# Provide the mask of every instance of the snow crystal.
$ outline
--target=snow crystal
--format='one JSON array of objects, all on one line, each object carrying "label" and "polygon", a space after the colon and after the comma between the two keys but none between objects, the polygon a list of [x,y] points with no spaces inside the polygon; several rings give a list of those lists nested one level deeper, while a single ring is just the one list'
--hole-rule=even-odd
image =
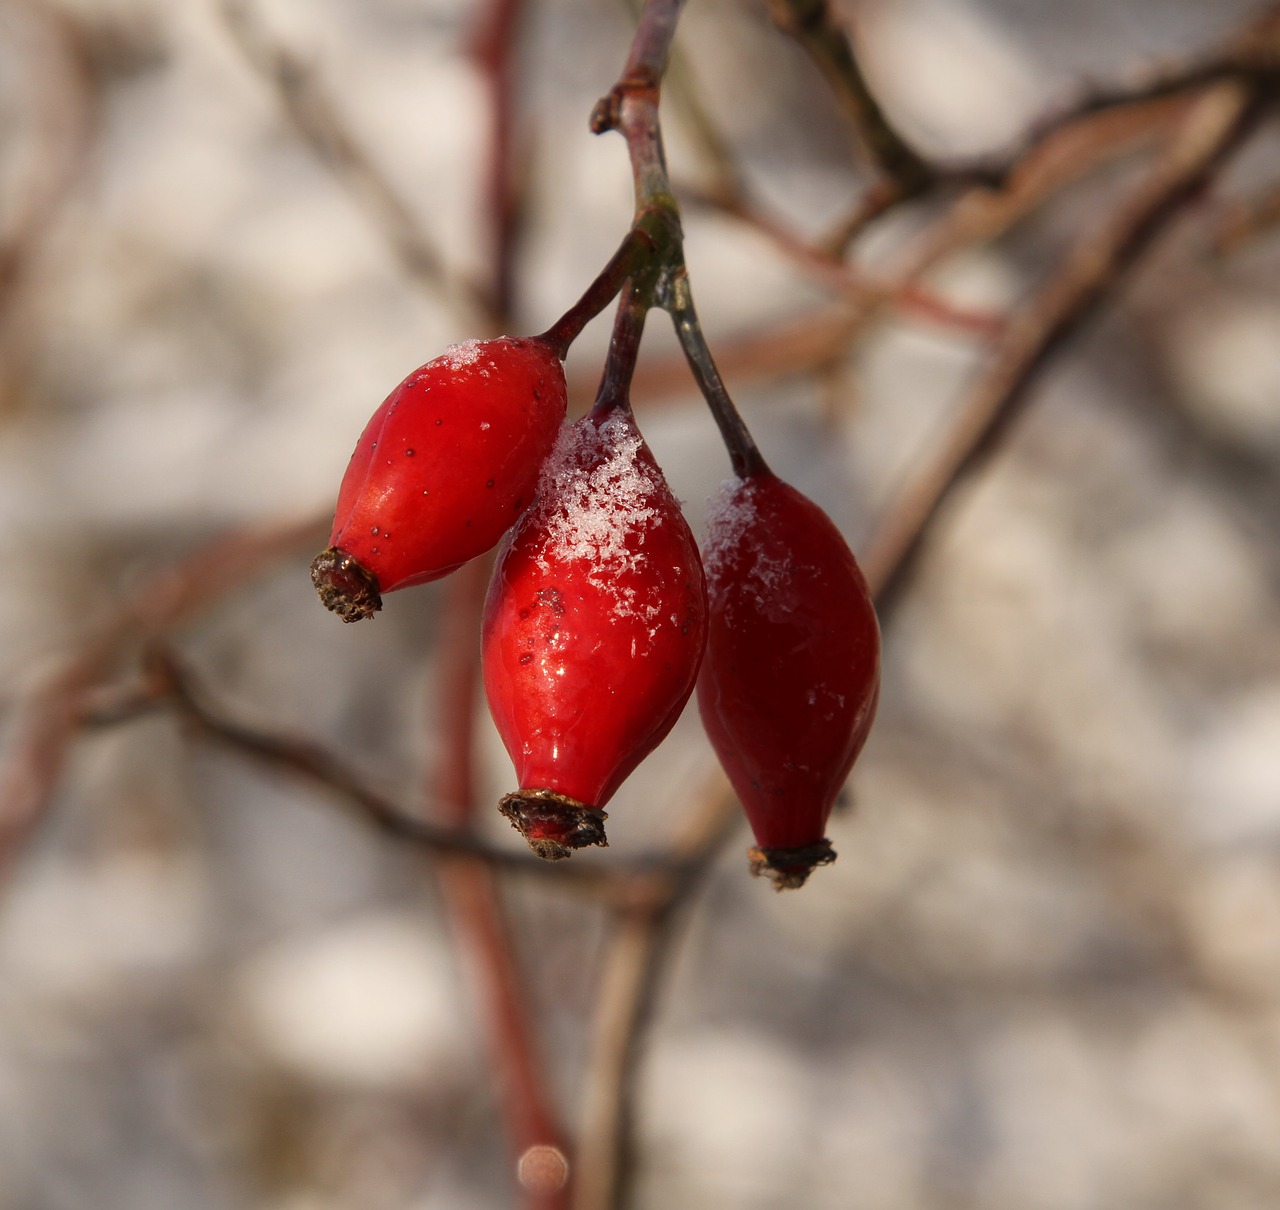
[{"label": "snow crystal", "polygon": [[480,360],[485,345],[490,342],[477,339],[472,339],[464,342],[450,345],[439,359],[449,369],[456,372],[464,368],[476,365]]},{"label": "snow crystal", "polygon": [[713,600],[717,599],[730,563],[741,551],[751,559],[737,564],[743,588],[748,590],[762,603],[768,603],[776,597],[776,590],[786,581],[791,569],[786,558],[769,549],[764,534],[747,544],[747,533],[760,525],[756,483],[735,478],[723,482],[718,494],[709,499],[707,512],[708,534],[703,555],[709,595]]},{"label": "snow crystal", "polygon": [[641,616],[652,622],[660,610],[656,604],[639,605],[635,587],[617,582],[620,574],[638,571],[646,565],[647,557],[641,550],[647,531],[662,524],[662,513],[655,503],[665,489],[661,478],[637,457],[644,442],[630,418],[619,411],[597,426],[588,419],[563,427],[552,452],[543,468],[532,512],[548,538],[540,565],[547,571],[554,562],[585,561],[591,566],[587,582],[614,595],[616,616]]}]

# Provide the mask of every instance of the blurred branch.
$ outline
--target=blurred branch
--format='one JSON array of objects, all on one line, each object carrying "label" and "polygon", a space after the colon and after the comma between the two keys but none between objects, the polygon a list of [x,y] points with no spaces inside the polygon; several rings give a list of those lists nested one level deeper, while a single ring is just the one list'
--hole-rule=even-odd
[{"label": "blurred branch", "polygon": [[159,645],[149,650],[143,682],[127,694],[90,695],[82,703],[81,721],[89,725],[115,724],[164,706],[172,706],[186,725],[222,747],[274,768],[293,773],[340,798],[385,834],[443,854],[468,856],[517,871],[540,873],[547,866],[528,855],[491,846],[461,827],[433,824],[402,808],[370,786],[324,746],[309,740],[259,730],[235,719],[209,701],[208,694],[171,651]]},{"label": "blurred branch", "polygon": [[876,596],[891,596],[901,583],[906,566],[932,519],[957,486],[989,455],[1026,398],[1028,389],[1051,355],[1099,308],[1183,207],[1202,188],[1225,157],[1248,132],[1261,109],[1259,94],[1240,84],[1222,84],[1208,91],[1196,104],[1150,174],[1126,204],[1098,230],[1080,241],[1028,305],[1018,308],[990,361],[962,404],[938,453],[931,458],[927,469],[903,489],[864,555],[863,568]]},{"label": "blurred branch", "polygon": [[14,735],[0,763],[0,880],[11,870],[14,859],[48,808],[64,766],[67,754],[81,724],[85,697],[131,645],[156,640],[186,619],[238,590],[282,560],[314,547],[328,524],[317,517],[246,526],[197,549],[181,561],[150,576],[85,639],[62,664],[19,700]]},{"label": "blurred branch", "polygon": [[[1075,169],[1060,163],[1055,170],[1073,175],[1088,171],[1103,150],[1097,143],[1113,144],[1115,131],[1127,140],[1144,128],[1151,134],[1197,90],[1219,82],[1233,80],[1247,84],[1260,100],[1272,100],[1280,86],[1280,5],[1273,4],[1229,37],[1216,51],[1166,66],[1135,84],[1097,88],[1037,122],[1008,153],[969,163],[930,167],[931,175],[916,182],[913,189],[904,189],[896,178],[880,181],[865,191],[825,243],[834,251],[843,254],[870,223],[902,202],[946,186],[965,189],[955,208],[971,212],[973,199],[979,198],[995,213],[1005,213],[1005,199],[1011,190],[1022,195],[1023,206],[1012,205],[1013,215],[1026,213],[1027,204],[1047,194],[1026,190],[1025,179],[1048,148],[1070,148]],[[824,0],[770,0],[775,4],[823,5]]]},{"label": "blurred branch", "polygon": [[1263,191],[1248,199],[1236,202],[1227,207],[1218,222],[1212,238],[1212,248],[1215,254],[1223,257],[1232,255],[1257,239],[1273,233],[1280,227],[1280,185],[1272,184]]},{"label": "blurred branch", "polygon": [[490,231],[490,278],[488,308],[497,321],[494,327],[505,327],[514,309],[515,256],[524,209],[524,164],[516,161],[516,52],[524,0],[492,0],[483,8],[474,40],[473,57],[484,74],[490,98],[485,197]]},{"label": "blurred branch", "polygon": [[1134,84],[1099,87],[1089,91],[1069,106],[1038,121],[1014,149],[999,161],[971,169],[994,185],[1003,185],[1033,151],[1062,130],[1102,114],[1181,96],[1218,82],[1235,81],[1248,86],[1254,96],[1273,99],[1280,84],[1280,5],[1272,4],[1227,38],[1218,50],[1196,55],[1180,63],[1167,64]]},{"label": "blurred branch", "polygon": [[699,886],[705,872],[740,819],[735,798],[718,766],[685,813],[686,825],[649,875],[637,875],[632,881],[630,899],[617,908],[615,928],[606,956],[598,993],[592,1052],[582,1110],[574,1210],[618,1210],[628,1202],[633,1163],[635,1076],[671,944],[678,912]]},{"label": "blurred branch", "polygon": [[769,9],[776,24],[798,41],[833,88],[842,110],[853,129],[865,158],[889,179],[883,190],[897,202],[914,196],[933,184],[938,172],[917,153],[891,123],[869,87],[846,30],[834,18],[827,0],[769,0]]},{"label": "blurred branch", "polygon": [[33,130],[29,140],[38,153],[30,156],[31,168],[7,202],[5,227],[0,236],[0,415],[10,409],[18,395],[30,352],[29,334],[33,310],[26,285],[35,275],[30,270],[46,235],[75,182],[95,137],[101,100],[82,30],[68,17],[43,4],[20,2],[9,4],[8,34],[18,43],[8,51],[15,77],[25,86]]},{"label": "blurred branch", "polygon": [[[567,1161],[561,1167],[537,1165],[527,1175],[519,1165],[520,1158],[533,1152],[565,1160],[568,1148],[538,1053],[528,991],[498,892],[493,861],[440,862],[437,873],[457,940],[460,959],[470,967],[487,1020],[488,1041],[506,1120],[507,1137],[521,1181],[523,1204],[530,1210],[564,1210],[568,1207]],[[479,678],[479,633],[490,560],[475,560],[454,574],[446,602],[445,621],[438,643],[439,659],[435,697],[443,713],[439,737],[439,760],[429,779],[435,791],[432,812],[466,835],[478,807],[474,775],[476,686]],[[578,863],[546,863],[526,852],[510,864],[556,868]],[[599,884],[606,875],[598,866],[582,863],[588,882]]]},{"label": "blurred branch", "polygon": [[847,262],[843,257],[826,246],[808,241],[753,204],[742,190],[703,192],[686,190],[690,201],[713,208],[755,230],[769,240],[777,250],[814,281],[842,294],[853,303],[871,308],[886,307],[905,317],[970,335],[986,337],[998,334],[1004,322],[1003,317],[993,312],[954,305],[935,293],[911,281],[896,282],[876,277]]},{"label": "blurred branch", "polygon": [[251,0],[222,0],[221,8],[227,27],[248,63],[273,87],[283,110],[301,138],[363,208],[391,248],[405,273],[447,305],[464,305],[480,317],[490,316],[490,301],[476,284],[453,279],[436,245],[416,215],[347,124],[314,70],[292,51],[278,43],[261,20]]}]

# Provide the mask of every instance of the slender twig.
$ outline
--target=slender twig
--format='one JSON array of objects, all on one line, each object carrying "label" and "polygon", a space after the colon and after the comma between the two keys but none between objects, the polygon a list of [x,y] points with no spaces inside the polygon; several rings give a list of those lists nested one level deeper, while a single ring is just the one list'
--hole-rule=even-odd
[{"label": "slender twig", "polygon": [[[991,197],[995,211],[1004,210],[999,199],[1046,149],[1059,143],[1078,144],[1084,153],[1079,164],[1086,172],[1109,128],[1125,132],[1134,128],[1128,111],[1139,110],[1138,126],[1152,128],[1154,116],[1170,113],[1163,105],[1180,101],[1198,89],[1225,80],[1243,80],[1261,93],[1274,95],[1280,87],[1280,6],[1273,4],[1227,39],[1217,51],[1165,66],[1137,83],[1098,87],[1036,122],[1012,147],[998,155],[964,164],[931,165],[932,176],[912,189],[903,189],[895,178],[879,181],[861,194],[847,217],[839,222],[825,243],[833,252],[844,254],[869,224],[899,204],[930,190],[961,187],[964,191],[957,206],[966,206],[973,193]],[[823,0],[770,0],[777,4],[821,4]]]},{"label": "slender twig", "polygon": [[593,413],[600,414],[612,408],[630,409],[630,388],[636,365],[648,307],[648,291],[639,287],[632,281],[623,290],[617,309],[601,380],[597,393]]},{"label": "slender twig", "polygon": [[982,462],[1025,399],[1028,388],[1047,360],[1116,288],[1187,201],[1199,191],[1218,164],[1248,132],[1261,107],[1257,94],[1238,84],[1222,84],[1210,90],[1194,108],[1162,158],[1132,198],[1095,233],[1078,243],[1040,292],[1016,314],[987,367],[968,394],[939,454],[931,461],[929,473],[912,480],[888,511],[886,522],[866,551],[863,564],[870,585],[883,595],[893,592],[931,519],[963,479]]},{"label": "slender twig", "polygon": [[835,20],[827,0],[768,0],[775,24],[796,39],[826,78],[854,132],[863,156],[889,179],[882,190],[886,202],[904,200],[920,193],[936,179],[938,173],[891,124],[868,84],[846,30]]},{"label": "slender twig", "polygon": [[652,259],[656,250],[652,237],[642,228],[632,228],[624,238],[619,247],[579,300],[554,324],[539,336],[563,359],[572,343],[591,320],[602,311],[618,293],[623,284],[639,267],[646,257]]},{"label": "slender twig", "polygon": [[746,478],[765,470],[765,462],[727,391],[701,330],[693,302],[687,273],[682,267],[672,276],[667,305],[671,313],[678,337],[696,381],[708,403],[728,451],[735,474],[740,478]]},{"label": "slender twig", "polygon": [[319,743],[296,736],[271,733],[236,720],[212,702],[191,672],[167,649],[155,646],[149,653],[147,678],[131,699],[110,698],[103,708],[89,700],[80,721],[92,725],[112,724],[166,705],[174,707],[186,725],[223,747],[282,771],[291,773],[334,795],[387,835],[437,853],[471,857],[512,871],[540,872],[546,865],[525,853],[504,850],[480,840],[463,827],[431,823],[409,811],[373,787]]},{"label": "slender twig", "polygon": [[752,202],[743,190],[702,192],[682,188],[680,193],[690,201],[716,209],[764,235],[776,249],[814,281],[846,297],[854,306],[886,308],[900,317],[926,323],[964,335],[990,337],[1000,332],[1005,318],[995,312],[955,304],[932,291],[911,281],[897,282],[875,276],[853,264],[827,246],[807,240]]},{"label": "slender twig", "polygon": [[1071,104],[1035,123],[1013,148],[998,159],[969,169],[992,185],[1001,186],[1034,150],[1063,130],[1099,115],[1184,95],[1223,81],[1238,81],[1249,86],[1253,95],[1274,94],[1280,86],[1280,5],[1273,4],[1228,37],[1218,50],[1162,67],[1134,83],[1100,86],[1085,93]]}]

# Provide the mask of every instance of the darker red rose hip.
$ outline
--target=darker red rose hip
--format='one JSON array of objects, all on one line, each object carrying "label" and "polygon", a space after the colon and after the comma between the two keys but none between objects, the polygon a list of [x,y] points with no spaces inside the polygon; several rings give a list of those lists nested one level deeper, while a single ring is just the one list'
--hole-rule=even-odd
[{"label": "darker red rose hip", "polygon": [[876,615],[861,571],[838,529],[818,506],[768,471],[729,483],[712,514],[705,557],[710,612],[707,650],[697,688],[700,712],[708,735],[745,810],[758,844],[750,853],[753,871],[771,877],[778,889],[801,886],[814,866],[835,860],[824,830],[834,801],[864,743],[876,712],[880,675],[880,641]]}]

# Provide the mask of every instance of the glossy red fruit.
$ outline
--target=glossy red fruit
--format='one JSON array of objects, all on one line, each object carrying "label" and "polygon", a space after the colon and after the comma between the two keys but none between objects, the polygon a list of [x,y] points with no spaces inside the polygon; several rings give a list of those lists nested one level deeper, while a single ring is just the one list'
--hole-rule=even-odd
[{"label": "glossy red fruit", "polygon": [[377,409],[361,436],[341,484],[329,547],[312,564],[312,578],[324,604],[349,622],[368,616],[381,607],[380,593],[437,579],[494,546],[531,500],[541,465],[552,448],[566,412],[566,387],[560,357],[540,339],[503,337],[457,344],[407,377]]},{"label": "glossy red fruit", "polygon": [[862,573],[838,529],[818,506],[767,470],[729,483],[712,511],[705,557],[710,611],[707,650],[698,684],[698,702],[705,729],[746,812],[758,844],[749,854],[753,872],[770,876],[778,889],[801,886],[813,868],[836,857],[824,832],[834,801],[863,745],[875,715],[880,679],[880,636],[875,611]]},{"label": "glossy red fruit", "polygon": [[628,408],[601,408],[565,430],[543,472],[533,504],[517,524],[494,570],[485,610],[483,644],[484,682],[492,715],[516,769],[520,790],[504,798],[499,807],[540,856],[556,860],[585,845],[605,843],[603,807],[629,773],[668,734],[693,690],[707,634],[705,584],[696,542]]}]

